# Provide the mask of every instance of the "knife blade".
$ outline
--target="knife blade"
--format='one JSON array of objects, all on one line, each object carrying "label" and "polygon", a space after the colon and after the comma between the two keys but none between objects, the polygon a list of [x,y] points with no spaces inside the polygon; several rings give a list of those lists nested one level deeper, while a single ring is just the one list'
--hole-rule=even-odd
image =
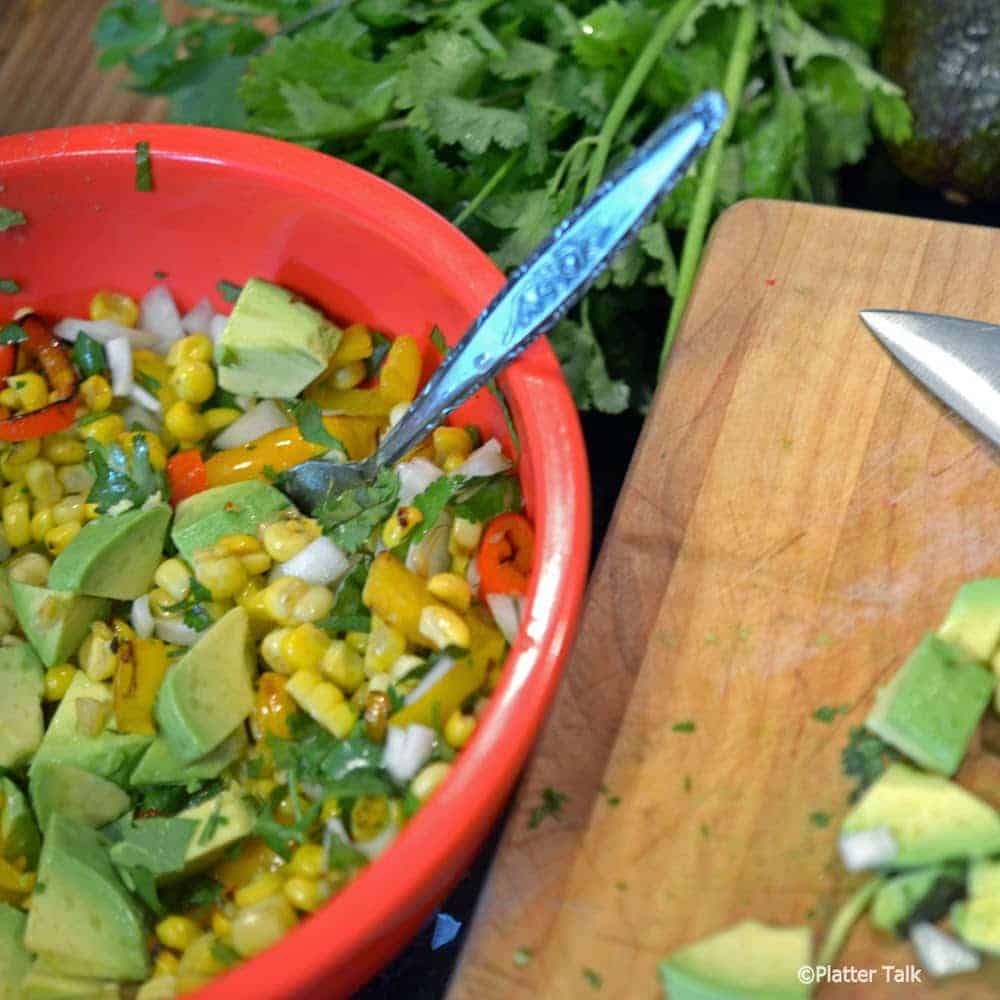
[{"label": "knife blade", "polygon": [[859,316],[884,347],[931,392],[994,443],[1000,447],[1000,326],[979,321],[904,310],[862,310]]}]

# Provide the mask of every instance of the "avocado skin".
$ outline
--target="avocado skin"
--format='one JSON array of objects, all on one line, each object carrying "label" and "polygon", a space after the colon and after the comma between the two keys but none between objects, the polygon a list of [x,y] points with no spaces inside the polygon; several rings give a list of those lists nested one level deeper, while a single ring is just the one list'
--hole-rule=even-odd
[{"label": "avocado skin", "polygon": [[981,201],[1000,202],[1000,21],[995,0],[887,0],[882,56],[882,70],[903,88],[914,116],[912,139],[901,145],[890,147],[890,155],[905,174],[921,185]]}]

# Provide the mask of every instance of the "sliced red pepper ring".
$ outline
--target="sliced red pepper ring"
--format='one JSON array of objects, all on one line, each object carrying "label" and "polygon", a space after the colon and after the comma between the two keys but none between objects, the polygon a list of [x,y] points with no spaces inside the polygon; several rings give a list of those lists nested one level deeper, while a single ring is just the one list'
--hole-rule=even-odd
[{"label": "sliced red pepper ring", "polygon": [[483,594],[526,594],[534,559],[534,534],[531,524],[522,514],[508,513],[499,516],[490,522],[485,529],[477,560],[480,578],[480,588]]},{"label": "sliced red pepper ring", "polygon": [[197,448],[193,448],[174,454],[167,463],[167,475],[170,486],[171,502],[175,505],[188,497],[204,490],[208,487],[206,466]]}]

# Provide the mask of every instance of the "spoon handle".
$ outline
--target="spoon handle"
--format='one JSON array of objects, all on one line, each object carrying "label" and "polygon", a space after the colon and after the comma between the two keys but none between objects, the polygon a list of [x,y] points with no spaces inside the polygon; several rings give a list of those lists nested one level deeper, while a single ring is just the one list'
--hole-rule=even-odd
[{"label": "spoon handle", "polygon": [[656,131],[596,192],[569,215],[514,273],[458,344],[450,351],[400,421],[388,432],[375,459],[379,466],[396,462],[462,403],[513,360],[528,345],[562,319],[609,263],[612,257],[635,237],[645,220],[679,180],[698,154],[705,148],[724,121],[727,104],[717,92],[705,92]]}]

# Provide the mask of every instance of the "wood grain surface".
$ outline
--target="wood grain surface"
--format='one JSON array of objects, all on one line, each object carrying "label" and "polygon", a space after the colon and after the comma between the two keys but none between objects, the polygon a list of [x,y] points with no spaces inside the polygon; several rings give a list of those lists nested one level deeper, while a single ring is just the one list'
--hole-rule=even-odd
[{"label": "wood grain surface", "polygon": [[[1000,570],[1000,470],[996,452],[894,365],[856,318],[862,306],[912,308],[1000,321],[1000,234],[992,230],[776,202],[747,202],[732,209],[718,222],[667,375],[648,419],[589,591],[582,626],[556,705],[527,771],[449,995],[449,1000],[588,997],[599,975],[602,998],[657,997],[656,961],[677,947],[749,916],[781,924],[810,923],[819,941],[835,907],[860,880],[843,877],[834,844],[849,789],[838,762],[849,729],[864,719],[873,694],[924,632],[935,626],[961,581]],[[995,968],[936,989],[886,984],[828,987],[820,996],[982,997],[1000,994]],[[910,948],[859,927],[842,958],[846,964],[873,969],[912,962]],[[973,752],[959,777],[998,800],[998,758]],[[545,787],[569,796],[560,816],[529,825]],[[829,725],[811,716],[822,705],[852,707]],[[523,968],[514,959],[518,948],[532,953]]]}]

